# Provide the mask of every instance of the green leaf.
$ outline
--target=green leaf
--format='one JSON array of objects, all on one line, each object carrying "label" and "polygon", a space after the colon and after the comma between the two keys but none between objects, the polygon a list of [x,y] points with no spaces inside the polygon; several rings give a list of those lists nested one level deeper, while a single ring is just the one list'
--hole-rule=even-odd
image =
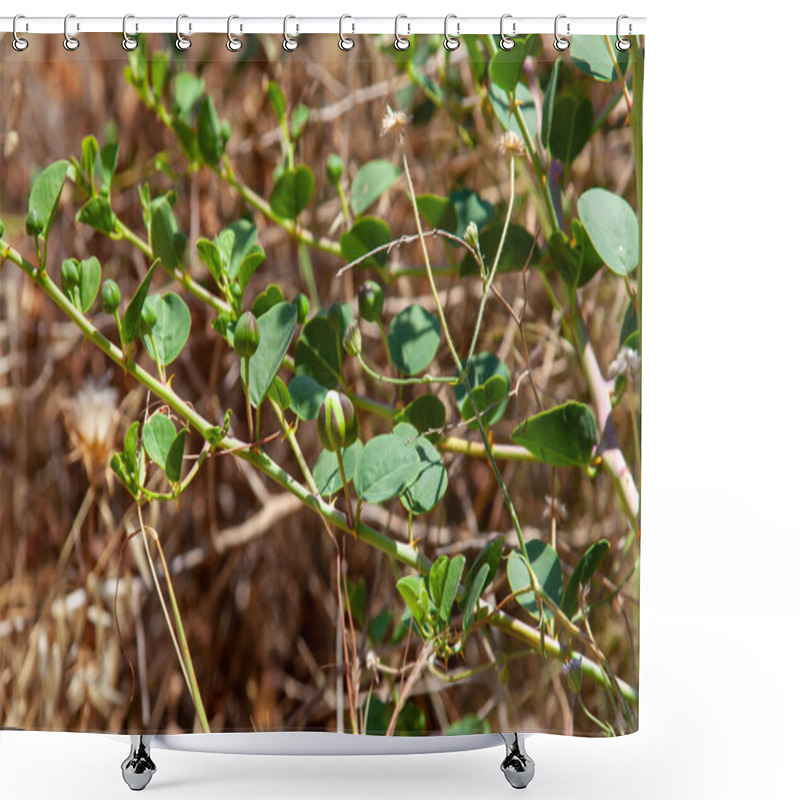
[{"label": "green leaf", "polygon": [[205,88],[203,79],[198,77],[190,72],[181,72],[176,76],[175,87],[174,108],[177,113],[185,119],[190,117],[195,105],[198,103],[204,94]]},{"label": "green leaf", "polygon": [[[508,93],[496,84],[492,83],[489,88],[489,99],[495,114],[503,128],[518,134],[524,141],[525,137],[510,106]],[[532,94],[526,86],[519,84],[516,89],[515,99],[523,120],[530,135],[534,136],[538,128],[536,109]]]},{"label": "green leaf", "polygon": [[[342,257],[346,263],[352,262],[377,248],[388,244],[391,240],[391,231],[387,223],[374,217],[364,217],[354,223],[350,230],[343,233],[340,238]],[[382,268],[388,260],[388,253],[384,250],[358,264],[360,268]]]},{"label": "green leaf", "polygon": [[138,471],[137,467],[138,453],[138,440],[140,423],[135,421],[127,428],[123,446],[123,458],[127,469],[131,476],[135,477]]},{"label": "green leaf", "polygon": [[82,174],[81,179],[81,185],[85,186],[87,193],[94,194],[94,179],[98,154],[99,154],[99,146],[96,137],[90,135],[82,138],[81,149],[81,162],[80,162]]},{"label": "green leaf", "polygon": [[59,160],[46,167],[39,175],[33,185],[29,199],[29,216],[41,221],[43,225],[41,232],[43,239],[47,240],[57,209],[60,196],[69,166],[67,160]]},{"label": "green leaf", "polygon": [[578,200],[578,213],[589,237],[597,252],[607,266],[615,273],[622,276],[629,274],[637,266],[639,258],[639,234],[637,217],[630,205],[622,198],[602,188],[592,188],[583,193]]},{"label": "green leaf", "polygon": [[[539,251],[534,239],[526,229],[515,223],[510,223],[507,230],[503,248],[497,268],[499,273],[504,272],[518,271],[530,265],[537,264],[539,260]],[[498,221],[481,230],[479,234],[480,249],[483,256],[486,269],[491,270],[502,237],[503,223]],[[459,267],[459,274],[462,276],[479,275],[479,267],[470,253],[465,253]]]},{"label": "green leaf", "polygon": [[327,314],[316,314],[303,328],[295,349],[295,366],[297,375],[307,375],[327,389],[335,389],[339,384],[344,351],[342,345],[341,336]]},{"label": "green leaf", "polygon": [[450,559],[445,577],[441,600],[437,605],[439,621],[443,624],[449,627],[451,621],[452,609],[459,587],[465,563],[465,558],[463,554],[459,554]]},{"label": "green leaf", "polygon": [[609,42],[609,37],[594,35],[576,35],[571,38],[570,53],[573,61],[578,69],[598,80],[604,82],[610,82],[616,79],[616,73],[614,67],[614,60],[616,57],[622,76],[626,72],[629,60],[629,55],[627,51],[618,51]]},{"label": "green leaf", "polygon": [[[530,540],[525,546],[533,572],[540,587],[548,597],[556,603],[560,603],[563,591],[563,582],[562,569],[556,553],[551,546],[541,540]],[[512,592],[517,593],[516,600],[535,620],[539,621],[539,610],[528,566],[521,552],[516,550],[511,553],[507,565],[507,576]],[[545,618],[549,618],[553,613],[545,607]]]},{"label": "green leaf", "polygon": [[583,403],[571,401],[564,404],[532,416],[512,431],[511,438],[513,442],[526,448],[538,460],[556,467],[573,466],[585,467],[591,463],[593,451],[597,442],[597,428],[594,415],[591,409]]},{"label": "green leaf", "polygon": [[389,161],[381,159],[376,159],[362,166],[358,171],[352,182],[350,204],[354,214],[358,217],[371,206],[384,192],[388,190],[401,173],[400,167]]},{"label": "green leaf", "polygon": [[[465,584],[470,587],[475,581],[476,577],[482,570],[483,566],[488,566],[484,581],[479,590],[479,595],[485,591],[494,579],[501,560],[503,549],[503,538],[497,538],[485,546],[468,572]],[[466,604],[462,607],[466,612]]]},{"label": "green leaf", "polygon": [[580,589],[588,584],[610,546],[607,540],[602,539],[590,546],[584,553],[575,568],[569,580],[561,603],[561,607],[565,614],[571,618],[577,613],[579,605],[578,598]]},{"label": "green leaf", "polygon": [[162,96],[169,70],[169,57],[164,51],[157,51],[152,54],[150,63],[151,77],[151,85],[155,98],[160,100]]},{"label": "green leaf", "polygon": [[251,257],[253,253],[264,253],[261,248],[255,249],[258,235],[258,230],[255,224],[249,219],[240,219],[228,226],[220,235],[218,243],[223,266],[231,280],[240,279],[240,273],[247,259]]},{"label": "green leaf", "polygon": [[432,634],[430,615],[430,598],[423,578],[419,575],[400,577],[396,585],[399,592],[403,598],[422,636],[426,638]]},{"label": "green leaf", "polygon": [[581,266],[577,284],[578,288],[584,286],[603,267],[603,261],[597,252],[582,222],[578,219],[573,219],[571,223],[571,229],[576,248],[580,255]]},{"label": "green leaf", "polygon": [[78,285],[78,289],[81,309],[84,314],[88,313],[92,306],[97,296],[99,290],[101,278],[101,265],[96,257],[92,256],[80,262],[80,277]]},{"label": "green leaf", "polygon": [[127,344],[135,340],[139,334],[141,313],[157,264],[155,262],[150,268],[135,293],[132,299],[125,310],[122,320],[121,331],[121,339],[123,344]]},{"label": "green leaf", "polygon": [[626,346],[638,351],[638,336],[639,332],[638,315],[636,308],[631,301],[626,310],[621,327],[619,339],[619,348]]},{"label": "green leaf", "polygon": [[289,394],[288,388],[284,382],[280,377],[276,376],[268,388],[267,395],[273,402],[277,403],[281,410],[285,412],[291,405],[291,398]]},{"label": "green leaf", "polygon": [[294,169],[285,169],[275,183],[269,201],[274,212],[283,219],[295,219],[307,206],[310,201],[314,188],[314,179],[313,174],[307,166],[302,165]]},{"label": "green leaf", "polygon": [[[418,433],[424,434],[428,431],[443,428],[446,420],[446,412],[443,404],[435,395],[427,394],[419,397],[403,408],[394,418],[394,424],[406,422],[412,425]],[[431,442],[436,443],[441,437],[441,433],[431,433],[426,436]]]},{"label": "green leaf", "polygon": [[185,239],[181,238],[168,196],[162,196],[153,200],[151,205],[150,242],[153,250],[154,258],[159,258],[164,266],[169,270],[173,270],[183,267],[183,250],[182,241],[185,246]]},{"label": "green leaf", "polygon": [[431,228],[444,230],[455,234],[458,223],[456,212],[450,198],[441,197],[433,194],[419,194],[417,198],[417,206],[421,216]]},{"label": "green leaf", "polygon": [[481,719],[475,715],[468,715],[449,725],[445,732],[445,735],[467,735],[486,734],[490,733],[491,729],[489,721],[485,719]]},{"label": "green leaf", "polygon": [[282,288],[276,284],[269,284],[266,290],[260,293],[255,299],[251,310],[256,317],[260,316],[279,303],[284,302],[285,299]]},{"label": "green leaf", "polygon": [[559,75],[562,61],[559,57],[554,64],[549,77],[548,83],[543,100],[542,117],[541,140],[544,147],[549,148],[550,133],[552,126],[555,109]]},{"label": "green leaf", "polygon": [[462,188],[450,194],[449,199],[456,213],[457,223],[454,233],[462,238],[470,221],[475,223],[479,230],[489,223],[494,214],[494,206],[489,202],[481,198],[478,193],[470,189]]},{"label": "green leaf", "polygon": [[108,143],[101,150],[98,164],[100,176],[100,196],[108,198],[110,194],[111,185],[117,165],[119,148],[119,143]]},{"label": "green leaf", "polygon": [[428,587],[431,598],[435,607],[438,609],[444,592],[445,581],[449,564],[449,559],[447,555],[440,555],[430,568],[428,576]]},{"label": "green leaf", "polygon": [[[257,408],[261,406],[287,352],[294,334],[297,312],[295,305],[283,302],[275,306],[258,318],[260,337],[258,348],[250,360],[250,402]],[[244,387],[244,362],[242,359],[241,370],[242,381]]]},{"label": "green leaf", "polygon": [[171,447],[176,437],[176,431],[173,423],[165,413],[155,413],[144,424],[142,430],[142,442],[146,453],[162,470],[166,470],[167,458]]},{"label": "green leaf", "polygon": [[268,98],[273,110],[282,126],[286,124],[286,102],[284,94],[279,84],[271,79],[268,84],[267,91]]},{"label": "green leaf", "polygon": [[220,253],[217,244],[205,238],[199,238],[196,243],[196,247],[201,260],[205,263],[215,280],[219,283],[222,273],[222,263]]},{"label": "green leaf", "polygon": [[117,218],[113,211],[107,198],[103,197],[93,197],[87,201],[78,213],[77,220],[82,223],[90,226],[102,233],[109,235],[116,233],[117,227]]},{"label": "green leaf", "polygon": [[491,569],[489,563],[483,563],[471,580],[469,574],[466,582],[467,588],[464,597],[464,601],[462,606],[463,614],[462,626],[465,634],[468,634],[471,628],[476,607]]},{"label": "green leaf", "polygon": [[[507,397],[511,382],[510,373],[506,365],[492,352],[483,352],[474,356],[467,372],[467,382],[472,390],[475,403],[485,425],[491,426],[503,416],[508,402]],[[455,398],[463,420],[472,419],[475,415],[465,384],[457,384],[454,388]],[[477,419],[468,425],[473,430],[478,430]],[[493,409],[483,414],[491,405]]]},{"label": "green leaf", "polygon": [[291,116],[290,131],[290,135],[293,140],[297,140],[301,135],[309,119],[310,112],[307,106],[301,103],[293,111]]},{"label": "green leaf", "polygon": [[168,451],[165,466],[165,472],[168,480],[172,483],[178,483],[181,479],[184,452],[188,429],[184,427],[177,434]]},{"label": "green leaf", "polygon": [[549,135],[549,146],[551,155],[565,163],[571,163],[580,152],[588,141],[591,135],[594,122],[594,116],[591,102],[585,97],[578,97],[571,95],[565,95],[556,101],[552,124]]},{"label": "green leaf", "polygon": [[372,438],[365,446],[354,473],[354,485],[357,495],[365,502],[377,504],[390,500],[400,494],[405,487],[415,479],[420,467],[420,460],[415,448],[406,446],[401,438],[392,434],[383,434]]},{"label": "green leaf", "polygon": [[492,58],[489,67],[489,74],[492,81],[507,92],[514,92],[521,77],[525,59],[538,40],[538,36],[531,34],[523,40],[518,39],[514,48],[507,50],[499,48]]},{"label": "green leaf", "polygon": [[121,453],[114,453],[111,459],[110,464],[112,470],[126,489],[133,497],[134,499],[138,499],[138,487],[134,478],[128,470]]},{"label": "green leaf", "polygon": [[427,438],[419,437],[416,429],[408,423],[402,423],[394,429],[393,433],[405,441],[411,439],[420,461],[419,471],[414,481],[409,484],[400,496],[401,502],[410,513],[417,515],[429,512],[438,504],[446,492],[448,484],[447,472],[439,452]]},{"label": "green leaf", "polygon": [[250,249],[241,262],[239,266],[237,279],[240,287],[244,291],[257,268],[263,263],[266,257],[265,252],[261,246],[256,244]]},{"label": "green leaf", "polygon": [[171,292],[158,299],[156,306],[157,318],[150,336],[144,339],[145,348],[150,358],[160,365],[165,366],[173,362],[181,352],[187,341],[191,326],[191,314],[186,304],[179,295]]},{"label": "green leaf", "polygon": [[205,95],[202,101],[198,112],[197,123],[198,147],[205,162],[212,167],[216,166],[224,152],[225,145],[218,116],[210,95]]},{"label": "green leaf", "polygon": [[412,304],[404,309],[392,319],[387,335],[390,355],[394,365],[403,372],[409,375],[418,374],[430,364],[435,356],[440,342],[441,328],[438,316],[433,315],[417,304]]},{"label": "green leaf", "polygon": [[311,420],[316,418],[328,389],[306,374],[298,374],[289,382],[288,389],[291,400],[291,407],[301,420]]},{"label": "green leaf", "polygon": [[[337,457],[335,452],[323,449],[312,470],[312,476],[322,496],[328,498],[343,488]],[[346,476],[348,481],[352,480],[358,460],[363,450],[363,446],[359,439],[341,452]]]}]

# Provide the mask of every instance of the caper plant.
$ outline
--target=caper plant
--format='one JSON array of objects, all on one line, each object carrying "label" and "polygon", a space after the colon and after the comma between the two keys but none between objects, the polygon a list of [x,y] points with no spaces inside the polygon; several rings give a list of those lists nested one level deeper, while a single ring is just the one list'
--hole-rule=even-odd
[{"label": "caper plant", "polygon": [[[497,202],[466,186],[440,196],[414,178],[413,113],[387,108],[383,118],[384,156],[355,168],[330,152],[323,171],[343,215],[339,237],[313,230],[306,213],[318,191],[313,168],[299,161],[310,111],[300,103],[292,109],[278,82],[269,80],[266,93],[281,135],[282,155],[267,198],[244,181],[227,149],[232,132],[200,76],[143,45],[131,52],[125,78],[174,144],[155,164],[171,176],[205,171],[238,194],[244,214],[191,242],[181,228],[181,198],[175,190],[153,197],[148,181],[137,186],[142,223],[139,233],[114,211],[119,147],[86,136],[79,155],[46,166],[31,187],[24,248],[0,239],[2,259],[16,264],[106,356],[162,405],[130,425],[110,466],[137,506],[140,530],[157,588],[160,581],[147,543],[159,538],[143,521],[141,508],[150,503],[179,501],[210,454],[226,453],[251,465],[317,515],[331,535],[352,537],[353,546],[380,550],[403,571],[395,585],[405,607],[401,628],[421,640],[432,672],[444,681],[466,680],[482,667],[457,670],[471,638],[501,631],[529,653],[563,664],[568,688],[581,699],[583,677],[604,691],[611,711],[603,721],[581,706],[605,734],[636,729],[636,683],[615,674],[590,624],[597,595],[607,604],[624,588],[597,571],[614,556],[608,540],[599,537],[567,564],[560,555],[555,514],[557,475],[570,469],[614,485],[627,552],[637,547],[639,503],[635,472],[618,440],[612,411],[635,387],[639,348],[637,280],[641,220],[627,200],[604,187],[591,187],[575,198],[567,193],[569,169],[621,98],[628,101],[638,203],[641,199],[641,59],[574,37],[573,58],[589,79],[617,83],[618,96],[604,109],[595,109],[574,79],[564,84],[561,58],[535,75],[528,68],[544,47],[539,36],[521,37],[512,51],[498,49],[493,36],[469,37],[471,85],[456,91],[450,57],[428,52],[425,37],[414,37],[410,54],[394,53],[397,69],[434,109],[450,116],[464,149],[475,148],[479,129],[468,122],[476,113],[496,143]],[[514,535],[489,539],[472,556],[439,554],[425,543],[423,531],[432,512],[454,502],[452,465],[469,458],[487,464]],[[232,406],[219,420],[208,419],[171,386],[168,370],[189,342],[198,308],[210,316],[214,332],[239,361],[246,425]],[[56,285],[48,259],[51,229],[66,182],[82,200],[76,222],[144,255],[150,269],[127,299],[98,258],[64,258]],[[527,284],[536,280],[544,288],[560,335],[584,379],[576,397],[554,397],[536,384],[529,345],[531,309],[525,307]],[[581,301],[596,275],[623,282],[629,303],[620,332],[617,374],[604,378]],[[551,537],[532,538],[519,509],[525,490],[506,467],[539,463],[552,470]],[[303,291],[288,302],[282,287],[263,278],[267,255],[259,240],[265,225],[294,241]],[[203,727],[208,725],[181,616],[162,553],[170,605],[158,591],[187,684]],[[313,253],[325,254],[339,265],[332,292],[350,275],[359,287],[351,302],[328,302],[310,261]],[[488,341],[485,321],[492,305],[508,316],[520,357],[512,367]],[[396,183],[404,188],[413,226],[399,232],[370,211]],[[455,336],[452,308],[443,301],[444,285],[477,293],[466,343]],[[346,672],[352,730],[371,729],[378,700],[361,707],[357,672]],[[262,411],[266,404],[291,450],[302,480],[272,456]],[[408,541],[365,520],[368,505],[403,511]],[[320,450],[317,456],[299,445],[298,430],[315,424]],[[424,295],[408,303],[396,289],[403,278],[417,279]],[[114,337],[101,334],[93,308],[100,291],[100,313],[114,319]],[[351,626],[358,592],[342,578]],[[500,423],[513,407],[519,420],[504,442]],[[353,633],[345,646],[349,665],[359,662],[359,645]],[[436,80],[418,65],[444,58]],[[491,658],[489,666],[502,673],[513,653]],[[394,730],[404,710],[399,700],[388,726]],[[467,90],[478,95],[477,107],[460,104]],[[522,306],[505,294],[513,278]],[[433,247],[445,248],[446,264],[435,263]],[[537,116],[531,85],[541,93],[541,118]],[[201,443],[192,455],[187,451],[193,430]],[[371,650],[374,670],[391,672]],[[156,475],[165,478],[168,492],[155,490]],[[205,274],[189,268],[198,259]]]}]

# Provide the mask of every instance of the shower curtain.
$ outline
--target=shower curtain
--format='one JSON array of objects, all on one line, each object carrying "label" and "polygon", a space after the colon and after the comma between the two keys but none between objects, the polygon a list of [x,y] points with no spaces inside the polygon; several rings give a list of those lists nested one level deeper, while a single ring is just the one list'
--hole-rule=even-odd
[{"label": "shower curtain", "polygon": [[173,36],[149,35],[127,52],[116,35],[86,33],[72,52],[56,36],[32,36],[24,53],[0,39],[0,313],[0,727],[106,732],[317,731],[407,735],[526,731],[594,736],[630,733],[638,727],[642,40],[621,51],[612,36],[577,36],[560,52],[549,35],[520,36],[508,51],[496,35],[462,36],[457,49],[442,48],[442,36],[358,36],[351,50],[329,35],[301,36],[291,51],[280,37],[248,35],[226,50],[224,35],[194,35],[190,49],[176,50]]}]

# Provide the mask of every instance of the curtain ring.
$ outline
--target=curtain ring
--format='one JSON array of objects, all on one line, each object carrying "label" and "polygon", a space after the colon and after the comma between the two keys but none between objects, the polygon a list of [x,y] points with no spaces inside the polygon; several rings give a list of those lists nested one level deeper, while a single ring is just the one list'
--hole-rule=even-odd
[{"label": "curtain ring", "polygon": [[[398,15],[395,19],[395,38],[394,47],[399,51],[406,51],[411,45],[410,40],[400,35],[399,30],[399,21],[402,19],[407,19],[407,15]],[[407,28],[410,35],[410,23]]]},{"label": "curtain ring", "polygon": [[24,15],[19,14],[13,17],[12,31],[13,35],[12,46],[17,52],[21,52],[27,49],[29,43],[27,39],[20,37],[17,33],[17,24],[19,19],[25,19]]},{"label": "curtain ring", "polygon": [[[176,40],[175,45],[178,50],[185,51],[191,47],[191,40],[183,35],[180,30],[181,20],[189,18],[187,14],[179,14],[176,19]],[[188,28],[191,32],[191,23]]]},{"label": "curtain ring", "polygon": [[[570,41],[560,36],[558,29],[559,20],[563,19],[567,19],[567,15],[561,14],[555,17],[554,30],[555,35],[554,48],[558,51],[564,51],[568,49],[570,45]],[[570,24],[568,20],[566,28],[567,35],[570,35]]]},{"label": "curtain ring", "polygon": [[[455,37],[451,37],[448,32],[448,23],[450,19],[457,19],[456,14],[449,14],[445,17],[444,24],[444,40],[443,45],[446,50],[453,52],[459,47],[460,43],[459,39]],[[457,20],[456,25],[456,34],[460,33],[460,24]]]},{"label": "curtain ring", "polygon": [[289,19],[295,21],[296,17],[289,15],[284,18],[283,31],[284,38],[283,47],[287,52],[291,52],[297,49],[299,45],[297,39],[289,35],[287,29]]},{"label": "curtain ring", "polygon": [[122,25],[122,42],[121,44],[123,49],[129,52],[135,50],[138,45],[138,41],[134,38],[130,37],[127,32],[127,21],[130,19],[135,19],[134,15],[130,14],[126,14],[123,18]]},{"label": "curtain ring", "polygon": [[[625,15],[621,15],[617,18],[616,31],[616,46],[619,51],[628,51],[631,47],[631,41],[622,37],[620,33],[621,21],[625,19],[630,19]],[[628,25],[629,33],[630,35],[631,27],[630,22]]]},{"label": "curtain ring", "polygon": [[228,16],[227,27],[227,39],[226,47],[231,52],[237,52],[243,47],[243,41],[237,38],[232,35],[232,21],[240,18],[235,15]]},{"label": "curtain ring", "polygon": [[[68,29],[69,20],[77,18],[75,14],[66,14],[64,21],[64,40],[63,45],[66,50],[70,51],[74,51],[78,49],[80,43],[77,38],[74,37],[69,34]],[[76,24],[76,31],[79,30],[79,25]]]},{"label": "curtain ring", "polygon": [[[343,33],[343,24],[345,19],[353,19],[350,15],[345,14],[340,17],[339,24],[339,35],[340,39],[339,44],[340,50],[347,51],[354,49],[355,41],[351,38],[345,37]],[[354,24],[352,24],[352,32],[354,32]]]},{"label": "curtain ring", "polygon": [[[514,39],[506,36],[504,32],[504,23],[506,19],[512,19],[512,14],[505,14],[501,17],[500,24],[500,38],[499,45],[501,49],[508,51],[513,49],[515,45]],[[512,38],[516,32],[516,23],[512,21]]]}]

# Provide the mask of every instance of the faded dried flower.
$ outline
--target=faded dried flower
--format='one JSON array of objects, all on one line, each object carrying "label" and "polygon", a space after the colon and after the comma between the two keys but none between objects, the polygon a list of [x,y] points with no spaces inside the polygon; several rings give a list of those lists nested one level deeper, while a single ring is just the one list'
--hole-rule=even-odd
[{"label": "faded dried flower", "polygon": [[403,110],[395,111],[387,103],[386,112],[382,120],[381,131],[380,136],[394,136],[401,139],[404,136],[406,128],[410,125],[410,117]]},{"label": "faded dried flower", "polygon": [[517,134],[511,131],[506,131],[501,137],[496,146],[499,153],[504,156],[517,157],[522,157],[525,153],[525,146],[521,137]]},{"label": "faded dried flower", "polygon": [[568,516],[568,511],[566,506],[562,501],[553,498],[549,495],[545,495],[544,500],[545,505],[542,517],[545,522],[549,523],[554,516],[557,521],[562,522],[566,520]]},{"label": "faded dried flower", "polygon": [[640,357],[638,352],[628,347],[622,347],[615,358],[609,366],[608,374],[612,380],[623,374],[627,374],[631,378],[635,377],[638,373],[640,365]]}]

